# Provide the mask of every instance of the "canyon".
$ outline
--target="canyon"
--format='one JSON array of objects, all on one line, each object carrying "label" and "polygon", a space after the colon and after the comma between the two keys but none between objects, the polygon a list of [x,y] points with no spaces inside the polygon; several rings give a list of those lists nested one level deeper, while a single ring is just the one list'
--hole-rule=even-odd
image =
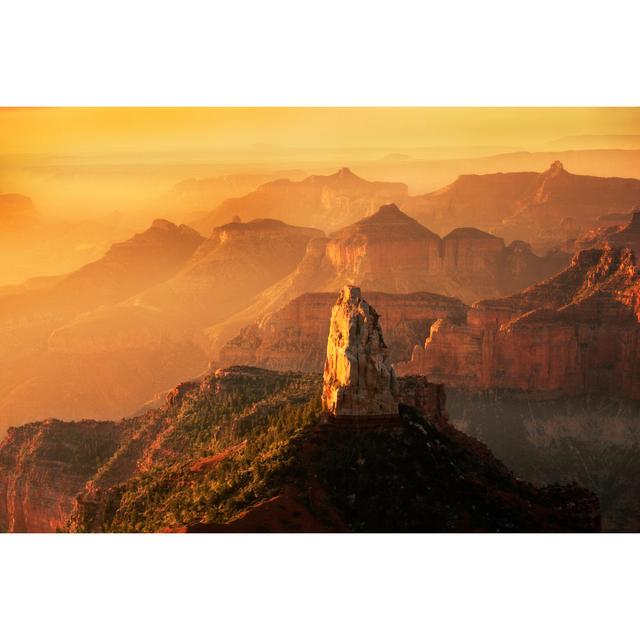
[{"label": "canyon", "polygon": [[364,290],[393,293],[427,292],[461,298],[466,304],[484,297],[513,293],[558,271],[569,262],[570,255],[560,251],[549,252],[545,257],[536,256],[525,242],[514,242],[506,247],[501,239],[474,228],[457,229],[443,239],[424,227],[393,204],[381,206],[376,213],[326,237],[314,238],[309,244],[302,260],[290,274],[261,293],[252,304],[207,331],[211,352],[215,354],[244,327],[277,311],[299,296],[311,292],[336,292],[346,283],[356,284]]},{"label": "canyon", "polygon": [[[640,272],[633,252],[625,241],[576,253],[570,266],[558,274],[513,296],[473,303],[462,323],[443,318],[432,324],[429,336],[423,344],[415,347],[410,361],[398,365],[399,373],[425,374],[436,381],[468,389],[507,389],[545,397],[597,393],[636,399],[640,398],[639,338]],[[640,214],[635,214],[631,223],[613,238],[634,238],[640,219]]]},{"label": "canyon", "polygon": [[451,422],[463,432],[481,441],[520,478],[536,485],[575,483],[592,491],[600,498],[603,531],[640,531],[640,489],[637,480],[640,469],[640,434],[637,429],[639,402],[619,397],[597,394],[546,399],[539,399],[505,390],[473,391],[448,387],[447,392],[447,411]]},{"label": "canyon", "polygon": [[574,485],[537,488],[516,478],[483,444],[457,430],[448,423],[442,387],[417,376],[396,380],[376,314],[356,287],[345,287],[332,310],[324,383],[317,374],[282,373],[249,367],[222,368],[198,381],[183,383],[169,393],[163,406],[131,419],[108,423],[47,421],[12,428],[0,446],[0,529],[7,531],[225,531],[248,532],[293,531],[594,531],[600,530],[599,504],[595,495]]},{"label": "canyon", "polygon": [[[278,220],[262,219],[221,225],[206,239],[188,226],[157,219],[147,230],[113,246],[102,258],[68,274],[0,291],[0,352],[6,365],[0,376],[0,428],[53,416],[62,419],[114,419],[135,413],[179,381],[203,375],[211,361],[221,364],[250,363],[246,358],[234,362],[230,340],[255,323],[279,311],[302,294],[338,291],[347,282],[357,283],[366,290],[407,294],[424,291],[460,296],[468,303],[482,297],[509,294],[563,267],[569,256],[559,251],[538,258],[525,243],[513,243],[506,248],[502,240],[475,229],[459,229],[442,239],[392,205],[384,205],[373,215],[327,237],[318,229],[292,226]],[[419,318],[430,320],[439,302],[425,294],[423,311],[416,310],[399,319],[398,331],[389,325],[391,354],[407,351],[408,341],[423,342],[430,325],[419,326]]]},{"label": "canyon", "polygon": [[292,227],[278,221],[258,220],[245,224],[227,224],[206,240],[188,226],[157,219],[148,230],[112,247],[103,258],[36,290],[10,291],[0,298],[0,352],[6,365],[0,376],[0,428],[50,416],[79,420],[89,415],[112,420],[138,411],[146,401],[174,386],[178,380],[197,376],[206,371],[210,358],[200,328],[223,318],[249,302],[254,295],[292,270],[302,257],[309,239],[322,233],[316,230]]}]

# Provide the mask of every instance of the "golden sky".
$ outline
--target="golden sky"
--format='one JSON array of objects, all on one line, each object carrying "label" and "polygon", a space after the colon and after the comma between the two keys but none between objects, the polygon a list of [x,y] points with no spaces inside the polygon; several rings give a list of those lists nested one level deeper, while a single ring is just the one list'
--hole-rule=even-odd
[{"label": "golden sky", "polygon": [[47,154],[66,155],[137,154],[163,151],[244,148],[259,144],[304,148],[406,148],[483,145],[537,148],[554,139],[570,135],[640,134],[640,109],[629,108],[302,108],[21,108],[0,109],[0,154]]}]

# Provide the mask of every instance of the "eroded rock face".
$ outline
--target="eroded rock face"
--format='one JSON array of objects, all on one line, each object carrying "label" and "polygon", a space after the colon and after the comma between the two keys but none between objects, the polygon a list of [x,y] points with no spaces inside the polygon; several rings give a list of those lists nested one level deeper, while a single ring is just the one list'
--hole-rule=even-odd
[{"label": "eroded rock face", "polygon": [[322,406],[324,410],[334,415],[389,415],[398,413],[398,385],[395,373],[389,359],[377,313],[362,297],[359,287],[348,285],[343,288],[332,311],[323,380]]},{"label": "eroded rock face", "polygon": [[423,346],[416,346],[410,362],[398,364],[398,373],[427,375],[432,381],[470,389],[511,389],[548,397],[594,393],[640,399],[640,270],[631,249],[623,247],[584,250],[575,256],[571,266],[556,276],[509,298],[482,301],[473,305],[464,324],[444,319],[432,324],[430,335]]},{"label": "eroded rock face", "polygon": [[122,429],[117,423],[89,421],[65,423],[55,420],[49,420],[39,423],[34,423],[11,429],[6,437],[0,444],[0,532],[51,532],[63,526],[73,505],[75,496],[83,489],[85,483],[116,450],[120,441]]},{"label": "eroded rock face", "polygon": [[530,246],[523,242],[515,242],[505,247],[503,240],[473,228],[458,229],[444,239],[428,230],[393,204],[383,205],[375,214],[326,237],[314,238],[307,245],[305,255],[293,271],[280,281],[262,292],[251,306],[226,320],[224,331],[218,329],[212,337],[212,351],[217,352],[240,328],[277,311],[299,296],[312,292],[336,292],[346,283],[358,283],[363,290],[390,293],[428,292],[458,298],[468,304],[484,298],[509,295],[558,272],[570,262],[570,254],[558,251],[540,257],[533,253]]}]

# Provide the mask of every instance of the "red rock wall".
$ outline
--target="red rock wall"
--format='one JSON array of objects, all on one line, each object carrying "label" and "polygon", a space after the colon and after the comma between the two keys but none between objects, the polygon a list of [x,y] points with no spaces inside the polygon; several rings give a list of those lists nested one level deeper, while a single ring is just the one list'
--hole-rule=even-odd
[{"label": "red rock wall", "polygon": [[640,281],[632,254],[626,250],[584,251],[576,257],[571,267],[556,277],[511,298],[480,303],[471,308],[464,324],[443,320],[434,324],[424,345],[416,345],[409,361],[395,365],[400,375],[417,374],[428,376],[431,381],[472,389],[508,389],[551,396],[593,393],[620,395],[640,400],[640,326],[638,319]]},{"label": "red rock wall", "polygon": [[[300,296],[280,310],[262,321],[244,328],[241,333],[221,350],[220,358],[223,365],[236,364],[254,365],[277,370],[322,371],[329,329],[329,317],[336,297],[334,293],[310,293]],[[424,293],[406,294],[387,294],[376,292],[364,293],[366,299],[380,314],[386,342],[389,347],[392,361],[407,359],[415,342],[424,340],[432,322],[441,317],[453,317],[460,320],[464,317],[466,306],[456,299]]]},{"label": "red rock wall", "polygon": [[0,445],[0,531],[17,532],[51,532],[64,525],[73,505],[75,497],[83,488],[88,479],[95,474],[99,466],[115,452],[119,442],[121,427],[114,423],[88,421],[73,423],[67,423],[51,420],[41,423],[28,425],[10,430]]}]

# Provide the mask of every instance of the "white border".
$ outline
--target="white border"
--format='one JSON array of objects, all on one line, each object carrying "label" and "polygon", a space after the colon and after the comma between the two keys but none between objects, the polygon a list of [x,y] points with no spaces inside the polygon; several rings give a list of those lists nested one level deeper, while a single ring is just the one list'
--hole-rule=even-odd
[{"label": "white border", "polygon": [[181,106],[296,105],[300,106],[371,105],[438,105],[559,106],[563,105],[638,106],[638,3],[630,0],[592,1],[544,0],[528,3],[505,0],[462,1],[370,0],[325,0],[316,3],[302,0],[167,1],[157,0],[22,0],[2,6],[0,104],[7,106],[60,105]]},{"label": "white border", "polygon": [[191,535],[115,535],[42,536],[26,534],[0,538],[0,562],[3,569],[0,592],[6,638],[109,638],[144,639],[209,637],[298,639],[357,638],[471,638],[537,640],[544,638],[624,638],[637,636],[636,579],[640,566],[636,536],[526,535]]}]

